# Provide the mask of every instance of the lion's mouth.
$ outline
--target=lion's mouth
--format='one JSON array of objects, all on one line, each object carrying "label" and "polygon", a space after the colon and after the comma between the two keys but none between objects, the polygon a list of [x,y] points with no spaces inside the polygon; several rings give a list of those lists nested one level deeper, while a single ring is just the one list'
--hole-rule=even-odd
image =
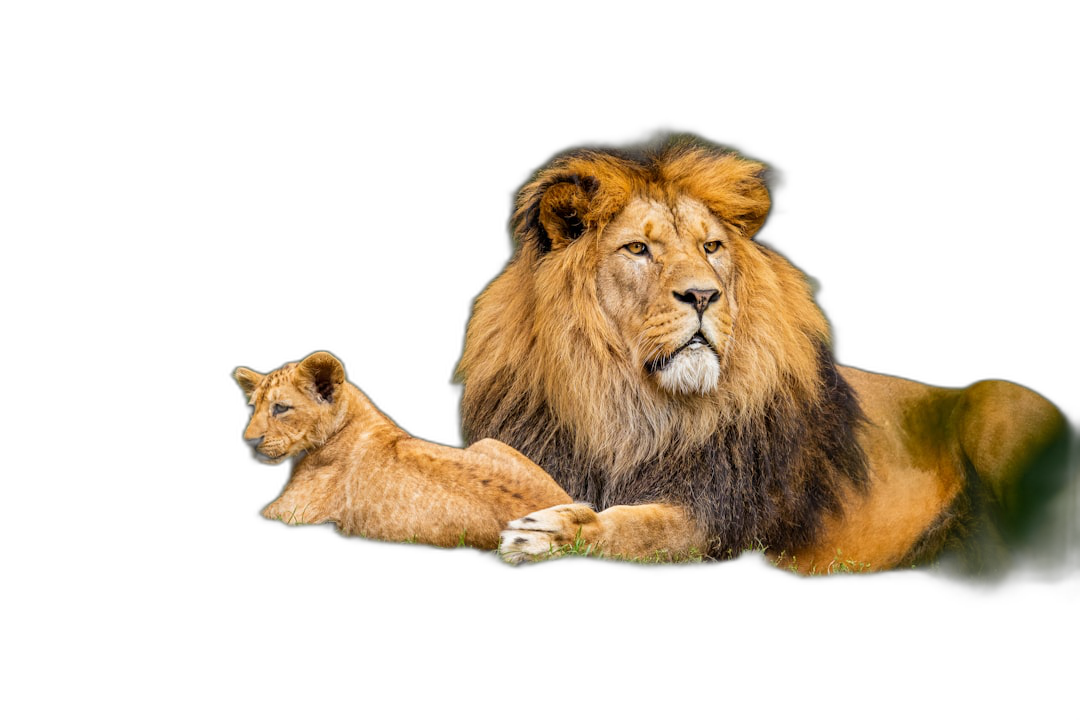
[{"label": "lion's mouth", "polygon": [[685,344],[681,346],[671,353],[660,357],[650,361],[645,365],[646,372],[650,374],[661,372],[670,364],[672,360],[685,350],[694,350],[705,347],[711,350],[715,353],[715,349],[700,331],[694,334]]}]

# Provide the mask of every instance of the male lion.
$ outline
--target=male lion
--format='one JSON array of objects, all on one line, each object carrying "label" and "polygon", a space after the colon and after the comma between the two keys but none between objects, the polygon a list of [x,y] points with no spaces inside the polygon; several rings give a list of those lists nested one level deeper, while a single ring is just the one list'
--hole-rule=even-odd
[{"label": "male lion", "polygon": [[465,449],[451,448],[413,438],[382,414],[359,389],[346,381],[342,363],[330,353],[319,352],[265,375],[240,367],[233,374],[255,409],[244,436],[267,458],[301,457],[280,497],[264,509],[263,516],[293,524],[335,522],[342,533],[399,541],[414,541],[443,546],[467,545],[494,550],[506,521],[539,508],[571,501],[569,497],[537,466],[512,448],[493,440],[483,440]]},{"label": "male lion", "polygon": [[517,249],[508,266],[477,298],[457,376],[464,384],[462,408],[465,439],[494,438],[511,445],[539,464],[580,503],[535,512],[508,525],[502,549],[510,561],[541,557],[576,538],[617,556],[681,556],[698,549],[717,559],[761,546],[786,565],[805,572],[825,571],[837,558],[862,568],[883,569],[931,560],[945,548],[960,548],[976,567],[988,564],[987,548],[1017,540],[1031,524],[1031,499],[1053,488],[1039,463],[1065,447],[1068,426],[1056,408],[1031,390],[1003,381],[984,381],[963,389],[942,389],[835,365],[828,327],[803,275],[777,253],[753,239],[771,207],[762,164],[685,135],[632,151],[580,150],[557,156],[520,190],[512,222]]}]

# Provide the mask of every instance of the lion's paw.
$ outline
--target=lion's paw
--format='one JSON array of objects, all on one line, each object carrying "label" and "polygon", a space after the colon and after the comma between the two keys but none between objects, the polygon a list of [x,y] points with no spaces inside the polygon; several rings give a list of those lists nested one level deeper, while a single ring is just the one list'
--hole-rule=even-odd
[{"label": "lion's paw", "polygon": [[568,545],[572,547],[581,542],[589,545],[596,536],[599,523],[597,515],[590,506],[582,504],[567,504],[536,511],[524,517],[510,522],[501,534],[499,551],[502,558],[513,565],[528,560],[541,560],[561,554]]}]

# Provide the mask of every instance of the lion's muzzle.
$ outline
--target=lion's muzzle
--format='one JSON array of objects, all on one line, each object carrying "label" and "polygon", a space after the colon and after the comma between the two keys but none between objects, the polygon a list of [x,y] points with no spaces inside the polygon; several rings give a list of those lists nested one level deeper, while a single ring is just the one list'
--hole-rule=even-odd
[{"label": "lion's muzzle", "polygon": [[720,297],[720,291],[716,289],[703,289],[691,288],[681,293],[677,291],[673,291],[673,296],[679,301],[692,305],[700,318],[708,307]]}]

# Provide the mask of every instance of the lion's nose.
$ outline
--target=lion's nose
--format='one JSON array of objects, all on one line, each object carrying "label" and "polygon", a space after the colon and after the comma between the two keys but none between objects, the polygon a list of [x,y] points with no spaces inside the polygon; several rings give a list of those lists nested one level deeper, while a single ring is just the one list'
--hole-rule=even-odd
[{"label": "lion's nose", "polygon": [[710,304],[720,297],[720,292],[715,289],[701,289],[691,288],[682,293],[676,292],[672,293],[677,300],[694,306],[697,313],[700,316]]},{"label": "lion's nose", "polygon": [[245,442],[254,449],[257,449],[261,443],[264,437],[260,436],[256,438],[245,438]]}]

